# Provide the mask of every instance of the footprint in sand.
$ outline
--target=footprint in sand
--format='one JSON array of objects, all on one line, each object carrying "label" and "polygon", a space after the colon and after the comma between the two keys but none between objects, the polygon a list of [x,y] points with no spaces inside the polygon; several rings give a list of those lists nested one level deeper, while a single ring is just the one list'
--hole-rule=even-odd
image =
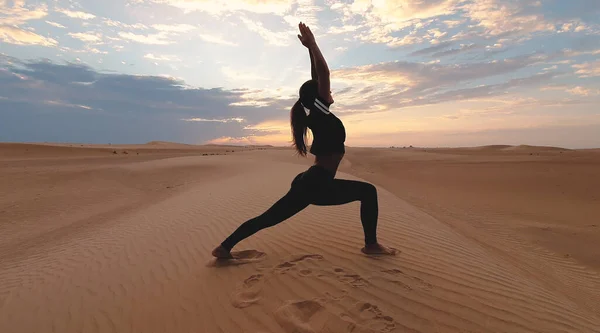
[{"label": "footprint in sand", "polygon": [[313,318],[318,313],[323,311],[324,307],[318,302],[311,300],[305,300],[303,301],[287,301],[274,312],[275,319],[286,332],[298,332],[309,333],[316,332],[314,328],[311,324],[314,320]]},{"label": "footprint in sand", "polygon": [[315,299],[310,300],[286,301],[274,312],[275,319],[285,332],[294,333],[300,332],[305,333],[327,332],[346,333],[344,332],[363,333],[383,333],[393,331],[397,326],[395,320],[381,311],[376,305],[365,302],[359,302],[353,305],[349,310],[340,313],[335,310],[329,308],[324,304]]},{"label": "footprint in sand", "polygon": [[[297,263],[307,260],[323,260],[323,256],[318,254],[310,254],[306,255],[300,255],[292,257],[291,259],[280,264],[275,267],[273,270],[281,274],[283,274],[290,270],[295,269]],[[299,275],[306,276],[311,275],[313,271],[306,269],[300,271]]]},{"label": "footprint in sand", "polygon": [[348,290],[344,289],[341,289],[339,295],[335,295],[328,291],[326,291],[324,292],[325,298],[326,300],[334,302],[338,302],[342,300],[349,294]]},{"label": "footprint in sand", "polygon": [[355,332],[356,324],[350,321],[345,320],[329,311],[325,306],[316,300],[301,300],[297,301],[287,301],[274,312],[275,319],[285,332],[294,333],[338,332]]},{"label": "footprint in sand", "polygon": [[333,271],[337,279],[342,282],[347,283],[354,287],[362,287],[367,285],[368,281],[360,276],[360,275],[350,272],[345,271],[343,268],[337,267],[333,269]]},{"label": "footprint in sand", "polygon": [[297,271],[296,275],[303,277],[307,277],[315,275],[319,278],[325,278],[333,276],[336,279],[341,282],[349,284],[354,287],[362,287],[368,285],[368,281],[359,275],[345,270],[339,267],[333,269],[333,271],[327,269],[323,270],[317,269],[316,273],[311,269],[305,268],[299,269],[298,264],[305,261],[312,260],[320,261],[324,259],[322,255],[316,254],[310,254],[306,255],[300,255],[293,257],[289,260],[281,263],[274,267],[273,271],[280,274],[284,274],[292,270]]},{"label": "footprint in sand", "polygon": [[[250,276],[238,287],[233,296],[233,306],[239,308],[244,308],[256,303],[259,301],[261,292],[265,276],[261,272]],[[222,260],[221,265],[238,265],[244,263],[256,262],[264,259],[265,254],[261,252],[253,250],[232,252],[233,259]],[[315,254],[295,256],[288,261],[282,263],[273,268],[273,271],[282,274],[295,267],[297,263],[308,259],[313,260],[322,260],[323,256]],[[302,276],[308,276],[312,274],[311,269],[302,269],[297,273]],[[264,267],[258,270],[263,271]]]},{"label": "footprint in sand", "polygon": [[234,293],[233,298],[233,306],[237,308],[244,308],[256,303],[261,299],[259,295],[262,288],[263,280],[263,274],[255,274],[248,277]]},{"label": "footprint in sand", "polygon": [[364,302],[357,303],[353,312],[355,312],[352,320],[354,320],[359,327],[365,327],[371,330],[378,332],[390,332],[396,328],[396,323],[394,319],[390,316],[386,315],[379,309],[377,305],[370,303]]},{"label": "footprint in sand", "polygon": [[312,270],[308,269],[303,269],[298,272],[298,275],[304,277],[311,276],[312,274]]},{"label": "footprint in sand", "polygon": [[417,277],[412,276],[403,272],[402,270],[398,269],[391,269],[389,270],[382,270],[381,272],[391,275],[395,277],[394,279],[383,278],[387,281],[399,285],[408,290],[413,290],[415,287],[420,289],[430,291],[433,287],[433,285]]},{"label": "footprint in sand", "polygon": [[282,274],[288,271],[294,267],[295,267],[295,264],[288,262],[284,262],[284,263],[277,265],[274,270],[275,271]]},{"label": "footprint in sand", "polygon": [[316,254],[309,254],[305,255],[302,255],[296,256],[291,260],[289,261],[294,263],[296,262],[303,261],[309,259],[318,260],[322,260],[324,259],[322,255]]}]

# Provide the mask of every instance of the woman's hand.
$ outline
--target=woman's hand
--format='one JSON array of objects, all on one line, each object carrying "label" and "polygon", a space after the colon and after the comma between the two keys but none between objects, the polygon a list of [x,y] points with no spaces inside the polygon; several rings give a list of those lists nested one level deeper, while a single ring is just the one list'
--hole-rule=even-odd
[{"label": "woman's hand", "polygon": [[298,37],[301,42],[305,47],[309,48],[315,44],[316,44],[316,42],[313,34],[309,28],[309,27],[304,24],[304,23],[300,22],[299,25],[299,29],[300,33]]}]

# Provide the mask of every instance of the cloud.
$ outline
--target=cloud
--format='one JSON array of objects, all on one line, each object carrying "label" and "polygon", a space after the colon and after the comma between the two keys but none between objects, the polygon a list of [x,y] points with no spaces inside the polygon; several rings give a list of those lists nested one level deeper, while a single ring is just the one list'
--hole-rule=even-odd
[{"label": "cloud", "polygon": [[148,29],[148,26],[145,25],[141,23],[131,24],[127,24],[119,21],[111,20],[113,19],[104,18],[102,22],[108,26],[121,28],[138,29]]},{"label": "cloud", "polygon": [[93,108],[85,105],[78,105],[67,103],[63,101],[57,100],[44,100],[42,103],[49,105],[53,105],[62,107],[71,108],[78,108],[88,110],[93,110]]},{"label": "cloud", "polygon": [[51,38],[45,37],[37,34],[31,31],[12,26],[4,26],[0,25],[0,38],[3,42],[12,44],[21,45],[32,45],[51,46],[55,46],[59,43],[57,41]]},{"label": "cloud", "polygon": [[252,69],[238,70],[233,69],[231,66],[222,66],[222,73],[227,77],[234,80],[243,81],[247,81],[251,82],[265,80],[272,80],[272,78],[260,75],[256,73],[252,73]]},{"label": "cloud", "polygon": [[100,50],[92,46],[94,44],[86,44],[83,49],[74,49],[69,47],[63,46],[59,47],[60,50],[66,53],[74,53],[72,54],[78,53],[82,53],[103,54],[109,54],[107,53],[109,52]]},{"label": "cloud", "polygon": [[432,57],[441,57],[459,54],[462,53],[481,48],[483,48],[483,46],[475,43],[470,43],[472,44],[461,44],[459,48],[454,48],[438,52],[432,54]]},{"label": "cloud", "polygon": [[564,107],[588,103],[584,101],[568,99],[558,99],[542,100],[530,97],[526,98],[521,98],[513,96],[511,99],[504,98],[486,99],[480,101],[476,99],[472,102],[484,102],[489,105],[485,107],[471,108],[462,108],[457,113],[441,116],[444,118],[453,120],[476,117],[483,117],[487,118],[492,117],[512,115],[518,115],[523,110],[528,111],[534,109],[553,107]]},{"label": "cloud", "polygon": [[396,61],[335,70],[336,79],[372,83],[383,82],[405,86],[426,88],[448,84],[455,84],[462,81],[484,78],[512,72],[530,65],[541,62],[543,58],[536,56],[520,56],[511,58],[484,62],[476,62],[460,64],[421,63],[402,61]]},{"label": "cloud", "polygon": [[564,23],[557,32],[559,33],[572,32],[580,32],[588,30],[590,30],[590,28],[586,26],[586,25],[579,22],[567,22],[569,23]]},{"label": "cloud", "polygon": [[187,13],[195,11],[200,11],[215,15],[220,15],[228,12],[239,11],[243,11],[264,14],[274,14],[281,15],[288,12],[294,2],[293,0],[138,0],[138,2],[145,2],[169,5],[180,9]]},{"label": "cloud", "polygon": [[129,32],[124,32],[122,31],[117,34],[121,37],[125,39],[143,44],[158,45],[163,45],[172,44],[174,41],[167,39],[169,35],[163,32],[155,34],[151,34],[145,35],[141,34],[137,34]]},{"label": "cloud", "polygon": [[579,77],[583,78],[596,77],[600,76],[600,60],[596,60],[596,61],[579,64],[575,64],[571,66],[575,69],[576,69],[575,74],[579,75]]},{"label": "cloud", "polygon": [[181,60],[180,58],[175,55],[156,55],[149,53],[144,56],[144,58],[156,61],[161,61],[176,62],[180,62]]},{"label": "cloud", "polygon": [[45,21],[46,23],[50,25],[58,28],[65,29],[66,27],[61,24],[55,22],[49,21]]},{"label": "cloud", "polygon": [[354,32],[362,28],[362,26],[358,25],[343,25],[341,26],[330,26],[328,32],[326,33],[331,34],[341,34],[345,33]]},{"label": "cloud", "polygon": [[384,133],[360,139],[361,144],[387,147],[391,145],[400,146],[413,145],[417,147],[467,147],[502,144],[513,145],[520,145],[524,144],[544,146],[553,146],[569,148],[597,148],[600,141],[600,125],[597,121],[586,124],[557,124],[547,120],[543,125],[539,118],[512,119],[512,121],[519,121],[525,124],[512,127],[506,124],[492,128],[478,129],[429,131],[425,130],[404,131],[391,133]]},{"label": "cloud", "polygon": [[217,35],[213,35],[206,33],[200,33],[196,35],[201,39],[206,42],[211,43],[229,46],[238,46],[238,44],[234,42],[227,40],[222,37]]},{"label": "cloud", "polygon": [[580,0],[561,3],[560,8],[556,8],[558,1],[521,0],[517,1],[489,0],[481,0],[479,1],[465,1],[460,7],[464,17],[468,19],[469,27],[451,38],[455,40],[462,40],[472,38],[484,38],[489,41],[502,40],[501,44],[518,44],[540,35],[556,35],[561,33],[598,34],[600,30],[597,23],[590,24],[585,22],[585,16],[593,17],[598,10],[598,1]]},{"label": "cloud", "polygon": [[360,13],[365,10],[383,23],[391,23],[399,26],[403,26],[405,22],[411,21],[415,19],[426,19],[444,15],[448,15],[453,14],[456,10],[456,4],[460,2],[456,0],[390,0],[386,1],[356,1],[349,7],[354,14]]},{"label": "cloud", "polygon": [[0,3],[0,40],[6,43],[21,45],[55,46],[59,43],[54,39],[49,37],[45,37],[34,32],[33,28],[22,28],[21,26],[32,20],[38,20],[48,15],[46,4],[36,6],[32,5],[26,6],[24,0],[13,0]]},{"label": "cloud", "polygon": [[[415,98],[407,99],[397,105],[399,107],[418,106],[445,103],[450,101],[469,100],[483,97],[496,96],[506,93],[511,89],[518,87],[524,87],[543,83],[557,75],[554,73],[545,73],[543,74],[537,74],[522,78],[510,80],[504,83],[499,84],[483,85],[471,88],[454,89],[445,91],[429,93],[423,93]],[[393,96],[389,96],[381,102],[390,103]]]},{"label": "cloud", "polygon": [[290,44],[292,37],[296,35],[296,32],[291,30],[280,32],[274,32],[264,27],[262,22],[258,21],[253,21],[247,18],[242,16],[240,18],[248,30],[255,32],[261,36],[268,44],[279,46],[286,46]]},{"label": "cloud", "polygon": [[[183,81],[170,77],[101,73],[86,65],[70,63],[59,64],[49,61],[22,61],[9,57],[1,57],[0,88],[3,97],[0,101],[0,109],[7,111],[0,113],[0,140],[19,140],[101,142],[141,142],[156,139],[196,143],[208,141],[222,136],[239,137],[256,134],[252,127],[269,119],[278,118],[286,120],[288,116],[282,109],[291,107],[292,100],[262,98],[263,107],[235,105],[246,100],[242,97],[250,91],[245,89],[227,90],[216,88],[210,89],[191,87]],[[154,127],[157,131],[147,131]]]},{"label": "cloud", "polygon": [[314,32],[318,31],[319,27],[318,25],[317,14],[323,10],[322,6],[315,4],[315,0],[296,0],[295,11],[291,14],[285,15],[287,16],[283,18],[291,25],[289,26],[296,28],[298,23],[298,22],[302,22],[310,26],[312,26],[317,29]]},{"label": "cloud", "polygon": [[[515,72],[545,63],[548,57],[537,55],[528,55],[498,60],[457,64],[444,64],[436,62],[423,63],[419,62],[397,61],[345,68],[332,71],[332,81],[355,88],[350,91],[337,94],[336,104],[341,113],[351,112],[368,113],[399,109],[411,106],[428,105],[504,94],[517,87],[534,86],[544,84],[558,75],[557,71],[540,71],[536,74],[525,74],[518,78],[494,84],[483,84],[493,79],[499,81],[508,74],[515,77]],[[476,81],[483,81],[479,85]]]},{"label": "cloud", "polygon": [[73,38],[78,39],[84,42],[91,43],[96,43],[102,41],[102,36],[100,33],[88,32],[86,33],[69,33],[67,34]]},{"label": "cloud", "polygon": [[[47,115],[59,111],[99,113],[122,120],[125,115],[111,110],[132,110],[127,122],[157,124],[153,117],[159,117],[175,129],[209,130],[209,126],[226,127],[228,132],[218,136],[247,139],[275,135],[257,124],[261,116],[263,125],[275,117],[286,123],[292,94],[297,94],[299,62],[309,57],[284,46],[295,46],[298,20],[306,21],[331,54],[332,81],[336,108],[342,117],[359,120],[380,115],[360,116],[385,112],[412,113],[415,106],[440,116],[456,117],[457,101],[509,98],[519,89],[531,91],[527,97],[556,96],[554,92],[541,92],[540,88],[557,82],[563,85],[556,93],[570,103],[598,98],[597,87],[600,27],[596,15],[599,2],[589,2],[586,10],[581,1],[569,2],[526,0],[395,0],[385,1],[363,0],[278,0],[128,0],[122,9],[129,15],[113,17],[124,22],[103,17],[111,12],[78,11],[76,4],[53,13],[56,4],[42,1],[0,1],[0,43],[54,46],[59,52],[47,50],[49,58],[80,57],[91,64],[119,68],[122,60],[127,66],[136,58],[143,61],[136,71],[163,71],[212,84],[252,88],[217,92],[189,87],[183,80],[148,76],[110,75],[90,70],[92,79],[84,82],[109,98],[107,102],[98,101],[87,89],[76,88],[57,75],[83,73],[84,69],[68,63],[52,69],[46,62],[21,64],[28,71],[2,70],[0,81],[5,79],[34,94],[47,95],[33,100],[11,95],[11,85],[2,85],[2,109],[47,111]],[[238,49],[219,47],[245,45],[244,63],[230,64],[223,52]],[[36,84],[58,89],[59,83],[74,95],[55,95],[33,88]],[[125,90],[141,100],[164,93],[162,101],[132,102]],[[223,114],[198,108],[207,100],[216,101],[215,110],[226,110]],[[518,105],[522,110],[544,104],[543,100],[536,98]],[[509,110],[482,105],[480,116]],[[33,50],[11,46],[6,52],[39,55]],[[267,62],[262,61],[267,51],[261,45],[280,54]],[[198,70],[206,75],[202,81],[193,68],[201,57],[204,62]],[[155,86],[138,93],[139,85]],[[186,52],[197,51],[202,53],[190,58]],[[455,123],[475,114],[464,113]],[[77,96],[91,96],[91,103]],[[135,8],[127,7],[132,3],[143,4]],[[303,64],[302,77],[307,77],[306,68]],[[350,54],[341,54],[348,49],[355,50]],[[242,125],[231,119],[244,119]],[[440,106],[422,107],[445,102]],[[204,99],[194,94],[206,94]]]},{"label": "cloud", "polygon": [[437,28],[433,29],[431,29],[427,31],[427,32],[432,38],[437,39],[441,37],[443,37],[447,35],[447,32],[443,32],[441,31]]},{"label": "cloud", "polygon": [[48,5],[44,4],[37,6],[31,6],[33,5],[26,6],[24,0],[15,0],[11,1],[5,0],[0,5],[0,19],[1,25],[12,26],[19,26],[28,21],[40,19],[48,15],[47,6]]},{"label": "cloud", "polygon": [[210,141],[207,143],[218,144],[254,145],[262,145],[271,144],[274,142],[282,143],[286,142],[291,143],[291,137],[289,120],[269,120],[256,124],[243,126],[246,133],[246,135],[234,137],[230,136],[221,136]]},{"label": "cloud", "polygon": [[437,51],[439,51],[447,48],[453,45],[455,43],[451,41],[446,41],[435,45],[415,51],[409,54],[412,56],[418,56],[431,54]]},{"label": "cloud", "polygon": [[153,28],[160,31],[171,32],[175,32],[179,33],[188,32],[197,29],[197,27],[192,25],[186,24],[164,25],[166,24],[156,24],[151,26],[153,27]]},{"label": "cloud", "polygon": [[[143,44],[154,45],[166,45],[178,43],[177,36],[199,29],[198,26],[187,24],[155,24],[148,26],[140,23],[132,24],[128,24],[108,19],[103,22],[109,26],[129,29],[133,29],[136,31],[118,31],[117,35],[123,39]],[[195,34],[196,37],[209,40],[209,41],[214,43],[229,44],[228,42],[205,33]],[[147,30],[152,29],[156,32],[150,33],[140,33],[139,30]],[[112,40],[120,40],[117,38],[108,38]]]},{"label": "cloud", "polygon": [[[354,37],[359,40],[372,43],[380,43],[395,48],[405,45],[417,44],[427,40],[439,38],[447,34],[435,28],[421,32],[420,29],[425,27],[434,18],[455,13],[460,0],[390,0],[386,1],[355,1],[351,3],[333,3],[330,8],[343,16],[342,21],[346,23],[351,22],[361,22],[360,27],[353,30],[365,30]],[[391,35],[407,28],[413,28],[409,33],[401,37]]]},{"label": "cloud", "polygon": [[[147,29],[151,28],[157,31],[156,33],[144,34],[123,31],[119,31],[118,35],[122,38],[143,44],[156,45],[165,45],[177,43],[175,37],[198,29],[198,27],[190,24],[155,24],[150,27],[143,25],[127,25],[120,22],[111,21],[107,24],[114,26],[133,28],[137,26],[141,29]],[[195,34],[193,35],[207,42],[217,44],[232,46],[238,45],[219,36],[204,32]]]},{"label": "cloud", "polygon": [[55,11],[63,14],[71,18],[75,18],[83,20],[88,20],[96,18],[96,16],[92,14],[80,11],[73,11],[66,9],[58,9]]},{"label": "cloud", "polygon": [[[540,101],[532,98],[508,99],[488,99],[490,98],[482,100],[492,105],[481,108],[462,108],[456,113],[442,116],[442,118],[453,120],[455,120],[473,117],[485,117],[503,115],[511,115],[516,114],[519,109],[535,107]],[[476,104],[479,100],[473,100]]]},{"label": "cloud", "polygon": [[[551,3],[535,0],[504,1],[500,0],[480,0],[476,1],[460,0],[448,4],[448,11],[454,13],[452,19],[444,20],[439,17],[411,21],[409,26],[398,26],[394,29],[387,27],[384,31],[381,24],[376,25],[375,31],[380,31],[380,36],[375,35],[370,40],[374,42],[385,43],[390,47],[422,43],[428,41],[432,44],[430,52],[437,49],[437,53],[429,52],[429,47],[412,53],[411,55],[431,54],[436,57],[440,57],[468,52],[485,47],[485,51],[480,55],[486,58],[507,50],[509,46],[522,44],[526,41],[541,35],[554,35],[558,33],[572,33],[592,35],[600,32],[598,25],[583,22],[582,17],[589,14],[584,10],[584,6],[580,6],[575,3],[564,4],[572,14],[579,11],[578,15],[565,15],[561,4],[561,10],[550,9]],[[451,42],[463,45],[461,48],[443,51],[441,46]],[[430,25],[436,26],[424,32],[423,28]]]},{"label": "cloud", "polygon": [[579,86],[577,86],[566,91],[573,95],[584,96],[592,96],[599,95],[600,93],[600,89],[595,89],[587,88]]},{"label": "cloud", "polygon": [[242,118],[219,119],[212,119],[194,118],[189,118],[185,119],[181,119],[184,121],[193,122],[217,122],[222,123],[235,122],[239,123],[244,122],[244,119]]},{"label": "cloud", "polygon": [[541,2],[532,0],[514,1],[486,0],[481,0],[465,4],[463,8],[466,12],[466,16],[484,30],[486,34],[496,36],[510,34],[526,34],[535,32],[554,31],[555,27],[552,23],[548,22],[540,12],[531,9],[536,8],[541,6]]},{"label": "cloud", "polygon": [[458,26],[464,23],[464,20],[446,20],[442,22],[449,28],[453,28]]}]

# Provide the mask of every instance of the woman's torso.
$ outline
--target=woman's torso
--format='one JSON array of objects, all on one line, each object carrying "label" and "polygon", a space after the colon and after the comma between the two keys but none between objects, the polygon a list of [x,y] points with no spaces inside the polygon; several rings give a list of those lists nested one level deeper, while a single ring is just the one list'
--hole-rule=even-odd
[{"label": "woman's torso", "polygon": [[330,95],[327,101],[318,97],[310,108],[309,121],[309,127],[313,135],[313,140],[310,151],[315,157],[315,164],[326,169],[335,174],[345,153],[345,146],[344,144],[346,136],[345,129],[342,121],[338,118],[329,110],[329,106],[334,102]]},{"label": "woman's torso", "polygon": [[331,172],[335,175],[344,155],[343,153],[335,153],[337,154],[325,155],[321,155],[315,156],[315,161],[314,165],[316,165],[322,167]]}]

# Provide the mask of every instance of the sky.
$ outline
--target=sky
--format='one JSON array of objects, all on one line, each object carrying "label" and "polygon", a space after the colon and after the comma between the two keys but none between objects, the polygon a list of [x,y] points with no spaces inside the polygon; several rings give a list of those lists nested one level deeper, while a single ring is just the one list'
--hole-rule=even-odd
[{"label": "sky", "polygon": [[0,0],[0,142],[144,143],[150,141],[170,141],[195,144],[268,144],[288,147],[291,142],[289,110],[298,97],[298,87],[311,76],[309,52],[297,39],[299,21],[310,26],[331,71],[333,103],[330,110],[345,123],[348,146],[422,146],[433,147],[530,144],[580,148],[600,147],[600,1],[596,0],[237,0]]}]

